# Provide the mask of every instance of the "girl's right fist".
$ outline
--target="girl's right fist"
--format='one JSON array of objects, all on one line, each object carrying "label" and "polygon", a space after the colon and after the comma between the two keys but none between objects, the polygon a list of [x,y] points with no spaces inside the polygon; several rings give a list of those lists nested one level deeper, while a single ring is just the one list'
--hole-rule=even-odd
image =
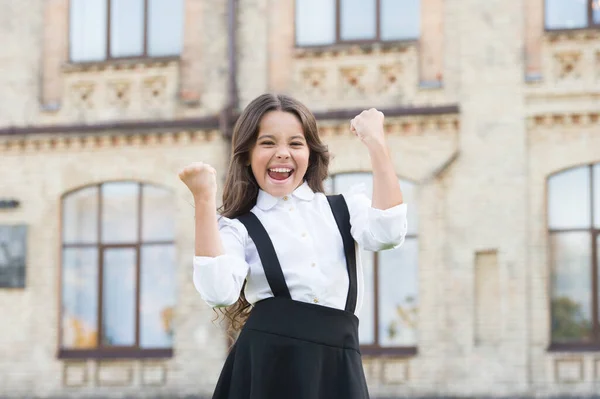
[{"label": "girl's right fist", "polygon": [[217,190],[216,170],[208,164],[201,162],[194,162],[182,169],[178,175],[181,180],[189,189],[196,199],[209,200],[215,199]]}]

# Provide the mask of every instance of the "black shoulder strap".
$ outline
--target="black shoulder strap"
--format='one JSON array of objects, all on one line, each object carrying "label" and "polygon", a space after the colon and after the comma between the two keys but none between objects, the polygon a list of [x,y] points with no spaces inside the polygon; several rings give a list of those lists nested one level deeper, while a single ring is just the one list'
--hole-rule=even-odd
[{"label": "black shoulder strap", "polygon": [[271,240],[259,219],[251,212],[249,212],[237,218],[242,223],[243,223],[256,246],[268,283],[275,297],[282,297],[292,299],[287,285],[277,256]]},{"label": "black shoulder strap", "polygon": [[356,308],[357,296],[357,269],[356,262],[355,243],[351,233],[350,214],[344,198],[341,194],[337,195],[327,196],[331,208],[339,230],[342,237],[349,279],[349,290],[346,303],[345,310],[354,314]]}]

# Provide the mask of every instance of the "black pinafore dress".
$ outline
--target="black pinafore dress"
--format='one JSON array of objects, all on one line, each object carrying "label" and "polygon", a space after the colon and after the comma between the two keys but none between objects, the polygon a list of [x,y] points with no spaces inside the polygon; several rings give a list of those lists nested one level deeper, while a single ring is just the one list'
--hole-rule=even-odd
[{"label": "black pinafore dress", "polygon": [[340,195],[327,197],[343,240],[349,279],[349,292],[344,310],[292,300],[280,264],[269,236],[256,216],[251,212],[238,218],[244,224],[256,246],[269,284],[274,296],[256,303],[236,342],[228,355],[212,399],[368,399],[369,395],[363,369],[358,338],[358,319],[354,314],[357,298],[356,262],[354,241],[350,233],[350,217],[344,198]]}]

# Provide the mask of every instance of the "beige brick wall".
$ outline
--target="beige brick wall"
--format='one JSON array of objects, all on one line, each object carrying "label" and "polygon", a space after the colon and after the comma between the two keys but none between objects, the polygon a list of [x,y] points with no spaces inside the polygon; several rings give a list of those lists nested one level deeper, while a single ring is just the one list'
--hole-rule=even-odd
[{"label": "beige brick wall", "polygon": [[17,1],[10,0],[2,2],[2,23],[0,28],[2,44],[0,48],[0,86],[2,90],[2,105],[0,109],[0,126],[35,124],[39,113],[39,76],[41,72],[42,64],[41,52],[43,27],[43,2],[38,0],[31,0]]},{"label": "beige brick wall", "polygon": [[[419,288],[418,355],[407,357],[367,357],[364,362],[372,396],[510,395],[592,394],[600,381],[600,357],[594,353],[549,353],[547,236],[545,222],[545,178],[563,168],[600,160],[599,122],[600,63],[597,32],[540,35],[540,1],[425,0],[421,9],[436,11],[423,17],[424,34],[421,42],[390,46],[350,47],[312,51],[294,48],[294,1],[252,0],[238,2],[237,60],[239,96],[242,107],[263,91],[289,92],[299,97],[314,110],[458,104],[459,114],[390,117],[385,124],[397,174],[416,183],[419,214]],[[0,290],[0,396],[17,397],[46,396],[66,397],[98,395],[107,397],[164,395],[209,395],[226,354],[225,338],[212,322],[213,312],[200,300],[190,281],[193,248],[193,213],[189,195],[175,176],[178,168],[195,159],[212,163],[220,173],[225,169],[227,147],[216,132],[182,130],[157,134],[139,131],[129,140],[118,131],[97,133],[101,138],[76,134],[77,140],[66,140],[67,135],[0,138],[0,198],[17,198],[22,208],[0,211],[0,224],[29,224],[27,282],[25,290]],[[57,359],[59,299],[59,208],[61,195],[70,189],[111,179],[144,180],[173,189],[177,206],[177,268],[178,296],[174,358],[160,361],[62,361]],[[66,43],[58,38],[64,0],[5,0],[0,15],[0,129],[12,125],[91,123],[216,115],[227,99],[227,2],[218,0],[188,0],[183,58],[166,63],[111,64],[96,69],[61,65]],[[347,130],[347,120],[320,121],[322,135],[334,155],[331,173],[369,170],[369,158],[364,148]],[[497,275],[495,302],[477,292],[477,267]],[[425,90],[418,84],[442,73],[443,87]],[[181,103],[181,90],[198,93],[199,103]],[[523,71],[542,71],[542,81],[526,83]],[[40,104],[61,103],[59,112],[40,112]],[[489,329],[487,309],[494,309],[493,333]],[[482,262],[481,254],[496,253],[491,263]],[[120,90],[127,90],[127,98],[114,95]]]},{"label": "beige brick wall", "polygon": [[[220,0],[195,0],[201,2],[202,11],[202,19],[192,22],[199,25],[202,49],[200,50],[201,58],[199,71],[194,70],[193,74],[200,73],[199,81],[201,85],[200,98],[201,96],[200,108],[179,109],[179,117],[193,117],[199,115],[213,114],[218,112],[226,105],[227,95],[227,75],[228,71],[227,46],[227,2]],[[193,55],[194,59],[198,55]]]},{"label": "beige brick wall", "polygon": [[237,56],[239,102],[240,108],[244,107],[257,96],[269,90],[268,76],[269,66],[269,34],[277,35],[277,32],[269,32],[269,26],[267,14],[271,8],[269,0],[248,0],[238,3]]},{"label": "beige brick wall", "polygon": [[[200,299],[191,282],[191,258],[193,254],[193,209],[191,197],[176,176],[179,169],[188,163],[200,159],[210,163],[220,170],[224,169],[224,146],[217,132],[195,132],[192,142],[167,135],[163,144],[112,145],[110,140],[103,140],[99,146],[95,140],[86,140],[83,149],[61,140],[55,149],[37,150],[32,146],[3,148],[0,154],[0,179],[3,183],[2,196],[21,199],[22,207],[15,211],[2,212],[1,223],[26,223],[29,227],[27,262],[27,281],[25,290],[0,290],[3,326],[0,341],[3,355],[0,359],[1,395],[15,396],[81,394],[99,394],[109,396],[164,393],[177,394],[195,394],[211,389],[219,370],[215,365],[223,361],[226,349],[224,339],[211,321],[213,313]],[[59,216],[60,198],[67,191],[87,185],[117,179],[125,179],[153,183],[172,190],[177,207],[176,226],[178,299],[175,322],[176,337],[174,343],[175,358],[158,364],[166,367],[167,381],[163,387],[143,387],[142,361],[122,361],[117,364],[132,371],[131,383],[116,382],[123,385],[116,388],[102,387],[97,378],[111,382],[111,367],[104,367],[102,375],[97,377],[98,362],[87,362],[86,370],[87,378],[80,388],[63,387],[63,374],[72,362],[56,360],[59,320],[60,223]],[[123,378],[123,370],[116,368],[117,378]]]},{"label": "beige brick wall", "polygon": [[268,67],[269,91],[276,92],[284,92],[288,91],[291,85],[290,81],[291,77],[290,73],[292,66],[295,43],[295,23],[294,18],[295,10],[294,6],[295,0],[268,0],[269,11],[268,18],[269,22],[268,29]]}]

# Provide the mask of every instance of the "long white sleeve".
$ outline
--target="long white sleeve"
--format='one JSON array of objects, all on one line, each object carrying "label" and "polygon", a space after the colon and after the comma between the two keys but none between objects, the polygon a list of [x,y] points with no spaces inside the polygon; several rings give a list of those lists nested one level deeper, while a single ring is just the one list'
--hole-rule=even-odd
[{"label": "long white sleeve", "polygon": [[351,233],[354,238],[363,249],[371,251],[378,251],[388,249],[396,248],[402,245],[405,239],[407,232],[407,204],[401,204],[385,210],[374,209],[371,205],[371,199],[369,199],[363,186],[360,185],[353,188],[348,194],[343,194],[348,206],[351,220]]},{"label": "long white sleeve", "polygon": [[245,251],[248,235],[244,226],[239,221],[221,217],[219,217],[219,230],[225,254],[215,257],[205,257],[195,256],[193,260],[193,281],[196,289],[207,304],[212,307],[219,307],[230,306],[238,300],[243,283],[249,272],[249,266],[245,258]]}]

